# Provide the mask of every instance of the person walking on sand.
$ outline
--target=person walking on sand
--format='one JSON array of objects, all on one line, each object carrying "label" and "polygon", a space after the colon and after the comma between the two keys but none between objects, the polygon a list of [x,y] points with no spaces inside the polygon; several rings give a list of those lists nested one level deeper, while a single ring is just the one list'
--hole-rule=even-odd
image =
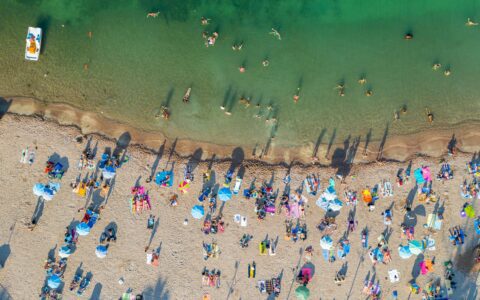
[{"label": "person walking on sand", "polygon": [[473,26],[477,26],[480,24],[476,22],[475,22],[469,18],[467,18],[467,21],[465,25],[469,27]]},{"label": "person walking on sand", "polygon": [[425,109],[426,113],[429,123],[433,123],[434,120],[434,116],[432,112],[427,108]]}]

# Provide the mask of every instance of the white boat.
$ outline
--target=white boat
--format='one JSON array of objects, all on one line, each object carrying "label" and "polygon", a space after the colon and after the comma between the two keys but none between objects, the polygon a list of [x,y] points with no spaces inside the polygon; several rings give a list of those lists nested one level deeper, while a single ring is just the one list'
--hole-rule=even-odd
[{"label": "white boat", "polygon": [[42,30],[41,28],[33,27],[29,27],[26,39],[25,60],[36,61],[38,61],[40,53],[42,36]]}]

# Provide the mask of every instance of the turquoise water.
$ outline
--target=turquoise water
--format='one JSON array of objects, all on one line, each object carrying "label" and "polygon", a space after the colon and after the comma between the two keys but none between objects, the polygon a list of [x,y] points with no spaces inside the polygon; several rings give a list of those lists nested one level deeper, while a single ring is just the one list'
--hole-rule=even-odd
[{"label": "turquoise water", "polygon": [[[326,130],[323,142],[328,142],[334,132],[339,142],[349,135],[364,137],[371,128],[373,139],[381,139],[388,122],[390,135],[413,133],[430,127],[439,128],[479,119],[480,27],[465,27],[467,17],[480,22],[479,0],[368,0],[228,0],[220,1],[166,0],[162,1],[98,0],[71,1],[63,0],[3,0],[0,4],[0,37],[2,53],[0,57],[0,95],[30,95],[50,102],[66,102],[83,109],[98,111],[109,117],[147,130],[160,130],[168,136],[235,145],[263,144],[274,133],[276,145],[295,146],[315,143],[321,131]],[[24,61],[24,46],[27,27],[37,25],[45,30],[44,47],[38,63]],[[218,31],[219,37],[215,46],[206,48],[201,31]],[[168,122],[155,117],[163,104],[169,107],[171,118]],[[399,109],[406,104],[409,110],[399,121],[393,122],[393,112]],[[425,106],[435,114],[435,122],[430,126],[426,121]],[[345,97],[340,97],[335,87],[339,81],[345,81]],[[181,102],[187,87],[193,87],[189,105]],[[250,98],[252,104],[247,109],[237,101],[242,96]],[[273,26],[282,34],[282,41],[269,34]],[[233,51],[230,46],[241,41],[245,42],[241,51]],[[219,107],[225,102],[232,115],[227,117]],[[402,37],[408,30],[414,34],[414,40],[406,41]],[[301,85],[299,103],[293,103],[293,95]],[[210,25],[200,26],[201,16],[211,18]],[[356,82],[364,73],[368,83],[363,87]],[[441,70],[434,72],[431,66],[436,60],[442,64]],[[158,18],[146,18],[146,13],[160,11]],[[277,125],[267,124],[265,120],[274,117],[278,119]],[[447,78],[442,72],[448,66],[453,74]],[[261,63],[266,57],[271,64],[264,68]],[[363,94],[370,88],[374,94],[370,98]],[[246,67],[245,74],[238,71],[240,64]]]}]

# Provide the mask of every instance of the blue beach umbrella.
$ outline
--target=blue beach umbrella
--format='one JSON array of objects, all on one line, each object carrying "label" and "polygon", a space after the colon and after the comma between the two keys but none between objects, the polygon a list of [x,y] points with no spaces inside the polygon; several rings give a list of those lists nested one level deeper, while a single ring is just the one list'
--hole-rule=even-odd
[{"label": "blue beach umbrella", "polygon": [[232,198],[232,194],[231,190],[227,187],[225,187],[219,190],[218,196],[220,200],[225,202],[230,200]]},{"label": "blue beach umbrella", "polygon": [[59,250],[59,255],[61,258],[65,258],[69,257],[72,253],[72,249],[67,245],[62,246]]},{"label": "blue beach umbrella", "polygon": [[409,243],[410,252],[415,255],[419,255],[420,254],[425,250],[424,243],[421,241],[415,240],[411,240]]},{"label": "blue beach umbrella", "polygon": [[192,208],[191,213],[192,217],[196,219],[200,219],[204,216],[205,212],[204,211],[204,207],[199,205],[197,205]]},{"label": "blue beach umbrella", "polygon": [[327,235],[323,237],[322,237],[320,241],[320,245],[322,249],[329,250],[333,248],[333,241],[331,237]]},{"label": "blue beach umbrella", "polygon": [[98,245],[95,252],[97,257],[100,258],[105,258],[108,252],[108,246],[102,245]]},{"label": "blue beach umbrella", "polygon": [[107,166],[103,171],[102,173],[104,178],[107,179],[111,179],[115,176],[116,172],[115,168],[112,166]]},{"label": "blue beach umbrella", "polygon": [[87,223],[80,222],[76,227],[76,230],[79,235],[84,236],[88,235],[90,231],[91,228],[89,227]]},{"label": "blue beach umbrella", "polygon": [[410,250],[409,246],[401,246],[398,248],[399,254],[399,256],[403,259],[407,259],[411,257],[413,255]]},{"label": "blue beach umbrella", "polygon": [[52,275],[48,280],[47,283],[48,287],[50,287],[52,289],[56,289],[61,285],[62,281],[60,277],[56,275]]},{"label": "blue beach umbrella", "polygon": [[33,190],[34,195],[39,196],[43,196],[43,192],[45,187],[43,184],[39,183],[38,183],[34,185]]}]

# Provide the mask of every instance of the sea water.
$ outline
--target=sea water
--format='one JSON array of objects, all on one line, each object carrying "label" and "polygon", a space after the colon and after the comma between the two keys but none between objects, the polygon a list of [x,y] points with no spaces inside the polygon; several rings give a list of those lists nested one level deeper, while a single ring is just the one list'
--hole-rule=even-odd
[{"label": "sea water", "polygon": [[[480,0],[214,0],[82,0],[1,0],[0,5],[0,95],[32,96],[50,102],[65,102],[79,108],[98,112],[106,116],[137,127],[162,132],[171,138],[183,138],[229,145],[247,145],[264,144],[272,135],[276,145],[293,146],[314,144],[321,134],[325,143],[334,138],[337,143],[348,137],[381,139],[388,130],[388,135],[409,134],[429,128],[442,128],[480,119],[480,102],[478,96],[480,89],[480,26],[467,27],[465,23],[468,17],[480,22]],[[24,61],[25,39],[28,25],[43,27],[44,37],[39,63]],[[206,47],[202,35],[204,31],[210,35],[217,31],[219,36],[214,46]],[[167,121],[156,117],[162,105],[168,107],[172,117]],[[189,104],[183,104],[182,97],[190,86],[192,90]],[[394,122],[394,112],[400,110],[406,104],[407,112]],[[426,108],[432,111],[436,120],[432,124],[427,123]],[[250,99],[251,104],[248,108],[238,102],[241,96]],[[345,96],[341,97],[336,87],[341,82],[345,87]],[[232,44],[244,43],[241,51],[232,51]],[[203,16],[210,19],[210,25],[202,26],[200,21]],[[432,66],[436,61],[443,65],[438,71],[433,71]],[[273,27],[281,34],[281,40],[270,33]],[[409,31],[415,38],[407,41],[402,37]],[[147,13],[159,11],[158,18],[147,17]],[[357,82],[363,75],[368,80],[364,86]],[[300,87],[298,104],[292,100]],[[446,68],[452,71],[448,78],[443,73]],[[261,64],[266,58],[270,62],[267,68]],[[247,69],[243,74],[238,71],[241,65]],[[370,89],[374,94],[368,97],[364,94]],[[223,104],[231,115],[220,109]]]}]

